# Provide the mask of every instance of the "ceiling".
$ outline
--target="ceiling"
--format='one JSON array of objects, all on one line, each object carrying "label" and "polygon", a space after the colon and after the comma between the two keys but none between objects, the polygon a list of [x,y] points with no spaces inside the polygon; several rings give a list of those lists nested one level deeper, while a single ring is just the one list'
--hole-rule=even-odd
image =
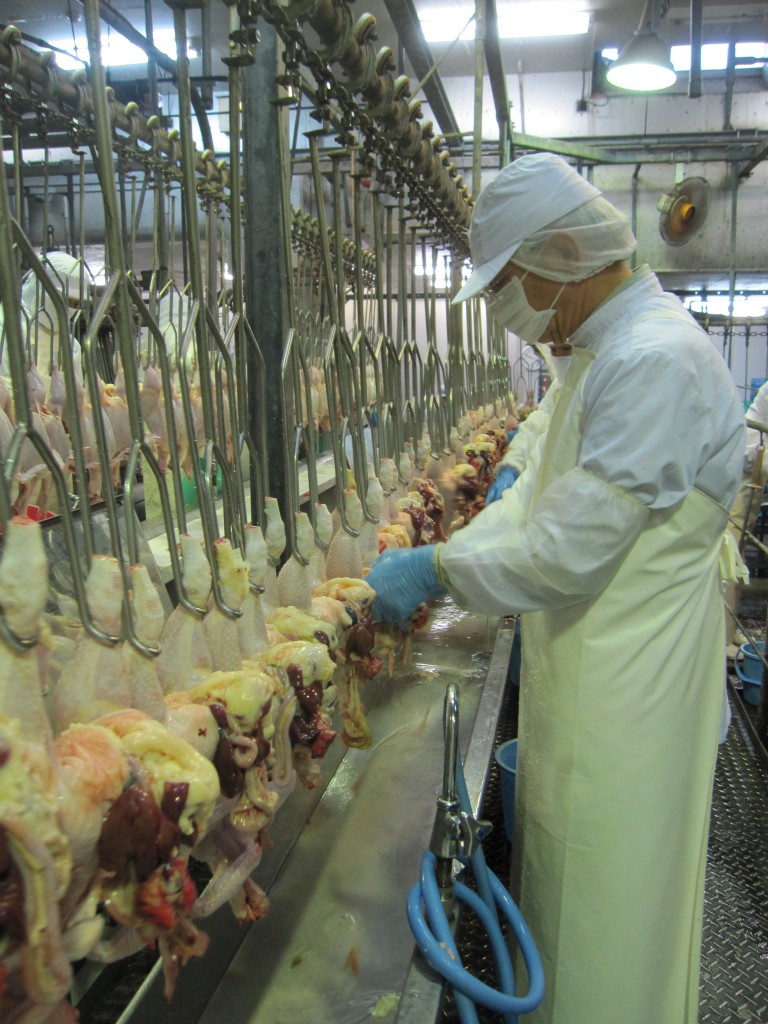
[{"label": "ceiling", "polygon": [[[590,11],[590,28],[587,35],[546,39],[501,40],[501,55],[506,74],[586,70],[591,69],[593,52],[610,46],[621,47],[638,27],[644,7],[642,0],[576,0],[581,10]],[[72,38],[72,22],[78,25],[78,34],[84,34],[80,0],[5,0],[2,6],[2,21],[18,25],[26,33],[53,42]],[[703,3],[703,41],[768,39],[768,3],[726,0],[719,3]],[[461,41],[455,44],[431,43],[429,48],[435,61],[440,61],[441,76],[472,76],[474,65],[474,43]],[[380,45],[388,45],[397,52],[398,31],[388,12],[393,0],[358,0],[353,9],[354,17],[368,11],[376,17]],[[670,44],[688,42],[690,14],[689,5],[673,1],[662,21],[662,33]],[[221,0],[211,0],[211,36],[214,52],[213,73],[221,73],[223,67],[216,59],[216,52],[226,50],[227,8]],[[145,18],[143,0],[113,0],[113,6],[139,30],[143,29]],[[462,8],[471,13],[471,0],[413,0],[418,15],[426,15],[431,8]],[[172,27],[172,10],[160,0],[152,0],[155,30]],[[189,14],[190,36],[200,38],[200,16],[196,11]],[[547,9],[559,0],[537,0],[536,9],[547,20]],[[414,74],[406,56],[405,74]]]}]

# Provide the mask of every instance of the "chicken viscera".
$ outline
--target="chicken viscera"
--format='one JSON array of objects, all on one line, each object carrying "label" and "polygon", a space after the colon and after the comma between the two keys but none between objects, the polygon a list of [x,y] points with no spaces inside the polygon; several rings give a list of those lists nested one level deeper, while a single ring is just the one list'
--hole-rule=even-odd
[{"label": "chicken viscera", "polygon": [[[183,591],[192,610],[180,603],[166,621],[159,595],[145,566],[132,566],[125,575],[115,557],[94,555],[86,581],[86,599],[93,624],[116,643],[101,643],[84,630],[63,602],[55,636],[66,643],[68,659],[51,679],[48,717],[42,695],[52,642],[42,616],[48,593],[47,568],[38,525],[18,517],[10,523],[0,566],[0,609],[18,636],[40,635],[39,649],[22,655],[0,646],[0,785],[34,764],[35,794],[21,806],[0,799],[0,861],[20,896],[11,905],[21,924],[4,925],[14,939],[1,956],[14,1015],[61,1002],[71,981],[70,961],[77,959],[113,960],[152,942],[161,950],[169,995],[184,962],[205,952],[208,940],[196,923],[228,901],[239,920],[254,920],[266,912],[269,902],[250,876],[270,844],[269,827],[297,784],[311,789],[319,783],[322,759],[337,734],[333,715],[339,712],[343,744],[363,749],[373,741],[362,701],[363,685],[380,670],[382,649],[370,616],[375,593],[361,576],[380,546],[382,533],[419,542],[410,514],[399,508],[395,524],[386,522],[389,497],[377,478],[368,479],[368,509],[382,523],[363,522],[361,503],[353,489],[344,493],[345,519],[356,537],[318,505],[314,526],[304,512],[297,515],[295,539],[308,564],[290,558],[277,577],[276,566],[286,542],[277,502],[267,499],[267,529],[246,527],[243,552],[224,537],[214,543],[215,566],[210,565],[200,539],[181,536]],[[431,481],[415,481],[407,503],[416,504],[437,531],[441,499]],[[189,857],[208,863],[213,876],[204,893],[198,893],[188,870]],[[102,389],[104,415],[123,415],[112,389]],[[125,639],[127,607],[135,639],[159,657],[148,657]],[[242,615],[232,618],[212,598],[212,571],[216,572],[222,602]],[[27,935],[40,935],[39,943],[19,941]]]}]

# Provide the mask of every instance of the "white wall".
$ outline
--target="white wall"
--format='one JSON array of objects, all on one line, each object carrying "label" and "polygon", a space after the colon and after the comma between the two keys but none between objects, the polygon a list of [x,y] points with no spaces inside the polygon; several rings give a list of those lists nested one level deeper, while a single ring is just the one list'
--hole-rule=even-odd
[{"label": "white wall", "polygon": [[[698,270],[728,273],[731,226],[731,167],[725,162],[696,163],[689,152],[679,152],[677,164],[643,163],[639,172],[637,221],[638,261],[651,263],[656,270]],[[523,119],[526,134],[555,139],[612,135],[637,136],[639,148],[643,136],[723,131],[725,111],[724,80],[705,80],[707,94],[693,101],[683,93],[615,97],[590,102],[587,113],[577,113],[575,106],[582,93],[582,73],[525,74],[523,79],[524,117],[520,109],[520,93],[517,75],[507,75],[508,92],[512,105],[511,114],[515,130],[520,131]],[[711,204],[708,218],[700,233],[683,247],[670,247],[659,237],[657,201],[681,177],[704,176],[711,184]],[[737,270],[768,272],[764,231],[768,213],[768,165],[764,161],[738,186],[736,264]],[[758,86],[760,79],[750,78],[750,91],[734,91],[730,122],[736,131],[764,131],[768,123],[768,88]],[[595,166],[592,180],[620,210],[630,217],[633,164]],[[459,123],[472,123],[473,83],[470,78],[446,78],[444,84]],[[486,140],[499,138],[489,81],[485,80],[482,131]],[[484,185],[498,171],[490,169],[483,174]]]}]

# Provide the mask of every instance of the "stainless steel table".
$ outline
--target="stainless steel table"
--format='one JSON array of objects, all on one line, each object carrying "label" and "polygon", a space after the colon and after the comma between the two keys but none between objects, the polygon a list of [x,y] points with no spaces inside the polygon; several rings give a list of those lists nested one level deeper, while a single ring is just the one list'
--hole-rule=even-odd
[{"label": "stainless steel table", "polygon": [[243,931],[226,907],[202,927],[212,936],[207,956],[183,969],[173,1003],[165,1004],[158,970],[148,979],[120,1020],[217,1024],[230,1020],[252,1024],[353,1024],[368,1020],[382,996],[398,996],[400,1005],[386,1019],[404,1022],[435,1021],[442,989],[416,955],[405,913],[406,895],[418,876],[421,855],[429,842],[443,770],[443,704],[447,683],[457,685],[460,703],[460,744],[472,807],[477,811],[489,764],[513,634],[512,623],[469,615],[446,600],[438,603],[426,631],[414,638],[410,664],[397,666],[391,679],[384,672],[368,685],[365,695],[374,742],[369,751],[344,750],[337,741],[330,750],[323,769],[327,783],[323,791],[296,791],[280,811],[271,830],[275,848],[266,854],[253,878],[269,893],[271,908],[267,917]]}]

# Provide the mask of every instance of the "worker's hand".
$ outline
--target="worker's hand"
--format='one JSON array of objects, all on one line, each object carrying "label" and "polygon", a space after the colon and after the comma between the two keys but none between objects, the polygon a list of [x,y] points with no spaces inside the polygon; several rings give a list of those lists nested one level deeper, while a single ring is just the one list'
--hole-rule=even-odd
[{"label": "worker's hand", "polygon": [[365,581],[376,591],[377,596],[372,608],[373,618],[378,621],[396,622],[404,631],[408,628],[410,617],[419,605],[433,597],[447,592],[438,579],[435,558],[437,545],[427,545],[415,548],[387,549],[375,562]]},{"label": "worker's hand", "polygon": [[486,498],[486,505],[490,504],[500,498],[504,492],[514,484],[518,477],[518,472],[510,466],[502,465],[495,479],[489,488]]},{"label": "worker's hand", "polygon": [[510,444],[513,439],[517,434],[519,428],[515,427],[514,429],[509,430],[506,432],[507,444]]}]

